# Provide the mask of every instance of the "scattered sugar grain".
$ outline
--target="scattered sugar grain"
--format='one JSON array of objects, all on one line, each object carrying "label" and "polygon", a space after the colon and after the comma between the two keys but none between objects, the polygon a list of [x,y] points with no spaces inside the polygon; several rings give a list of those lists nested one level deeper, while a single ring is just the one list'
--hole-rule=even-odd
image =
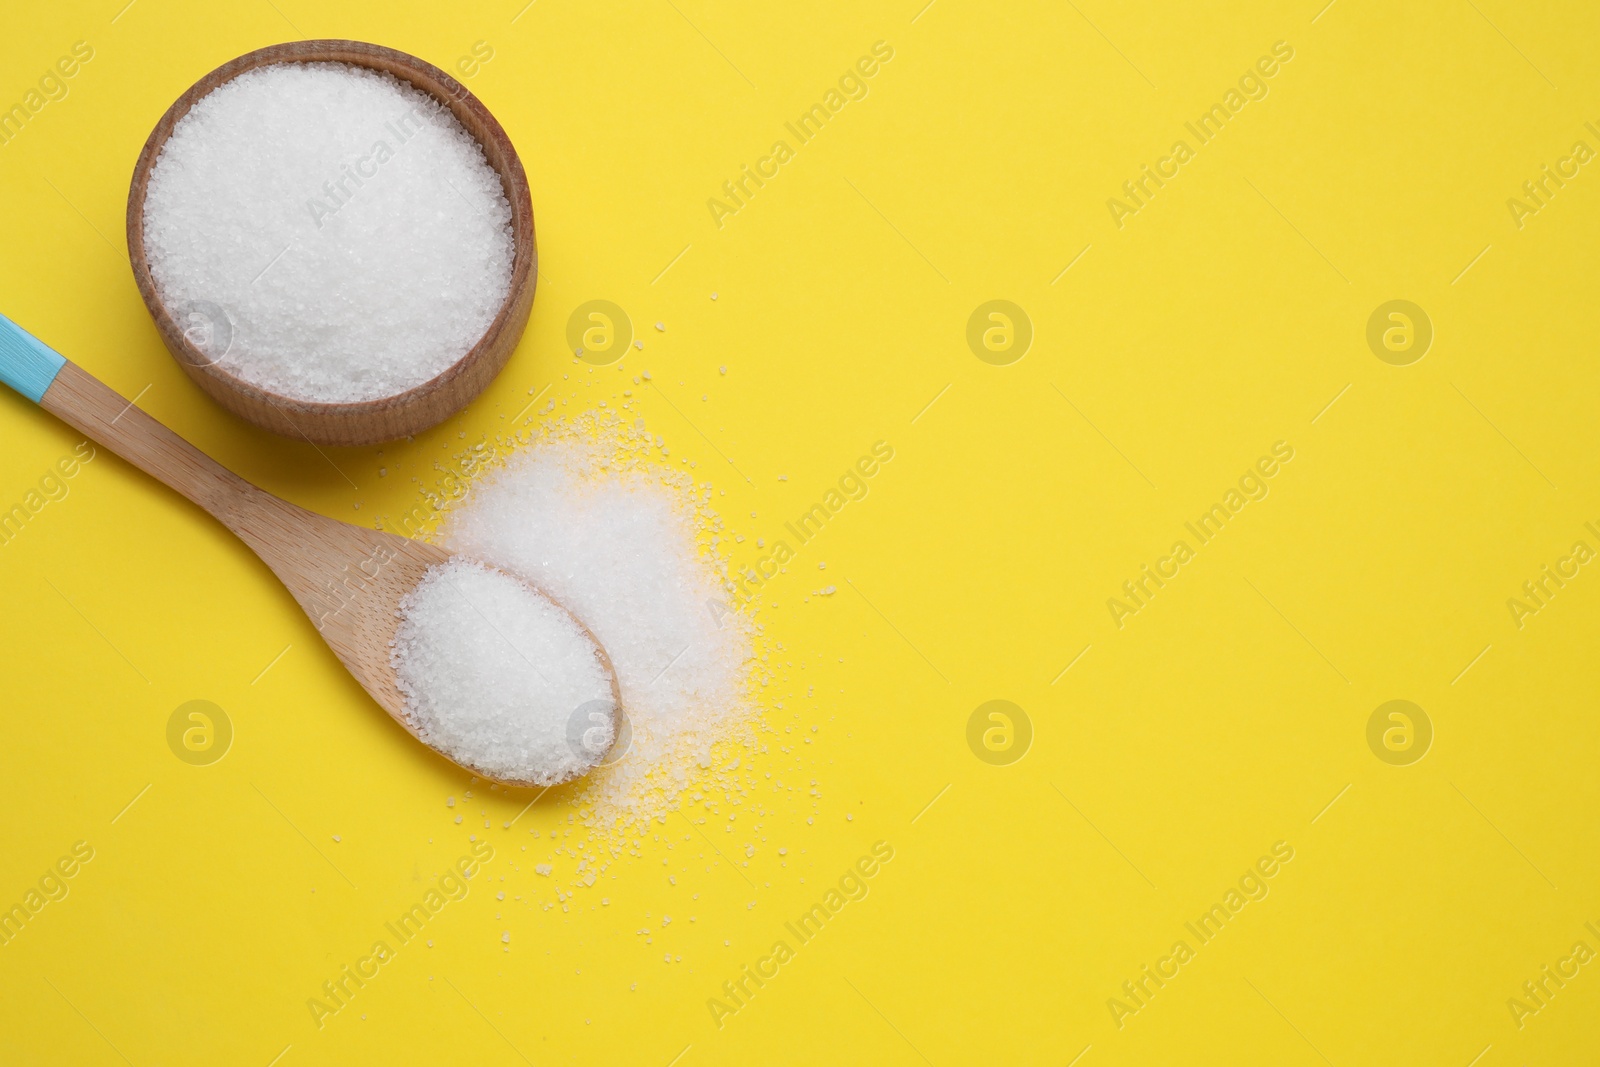
[{"label": "scattered sugar grain", "polygon": [[623,436],[619,421],[597,418],[581,427],[556,425],[474,484],[463,502],[449,512],[441,532],[448,549],[518,575],[565,606],[593,632],[615,667],[632,739],[627,755],[589,776],[579,800],[591,806],[603,833],[616,822],[666,816],[674,797],[710,764],[712,744],[733,738],[752,712],[747,696],[754,628],[745,612],[709,608],[726,602],[716,558],[697,542],[702,523],[707,523],[695,484],[652,464],[641,454],[649,435]]}]

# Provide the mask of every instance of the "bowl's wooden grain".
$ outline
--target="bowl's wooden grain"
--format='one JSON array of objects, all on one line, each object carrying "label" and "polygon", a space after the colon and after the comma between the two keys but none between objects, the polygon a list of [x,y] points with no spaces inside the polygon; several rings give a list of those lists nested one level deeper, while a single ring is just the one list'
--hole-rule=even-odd
[{"label": "bowl's wooden grain", "polygon": [[[172,104],[148,137],[133,172],[126,215],[127,242],[135,281],[165,344],[189,376],[222,407],[252,423],[282,435],[326,445],[366,445],[399,438],[430,428],[463,408],[489,384],[508,361],[527,324],[537,279],[537,254],[531,198],[523,166],[507,134],[486,107],[459,82],[435,66],[401,51],[357,41],[330,39],[277,44],[242,55],[206,74]],[[357,403],[318,403],[282,396],[235,377],[196,348],[159,296],[147,262],[143,236],[144,206],[151,168],[178,121],[208,92],[244,72],[266,65],[292,62],[342,62],[387,72],[440,100],[482,145],[487,161],[499,176],[512,212],[514,251],[511,286],[506,300],[482,337],[463,357],[436,377],[402,394]]]}]

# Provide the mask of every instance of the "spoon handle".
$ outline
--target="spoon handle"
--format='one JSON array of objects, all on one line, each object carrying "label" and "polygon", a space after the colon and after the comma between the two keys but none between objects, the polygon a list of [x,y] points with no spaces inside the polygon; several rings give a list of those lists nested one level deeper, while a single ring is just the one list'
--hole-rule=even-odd
[{"label": "spoon handle", "polygon": [[77,365],[67,360],[0,314],[0,381],[208,511],[236,533],[245,514],[260,509],[269,495],[230,472]]}]

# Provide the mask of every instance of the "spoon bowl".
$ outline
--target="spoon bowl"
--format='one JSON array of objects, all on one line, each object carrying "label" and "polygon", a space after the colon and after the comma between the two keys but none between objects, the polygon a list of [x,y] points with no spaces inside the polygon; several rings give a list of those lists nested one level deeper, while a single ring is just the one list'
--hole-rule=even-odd
[{"label": "spoon bowl", "polygon": [[[537,278],[537,255],[531,199],[524,168],[507,134],[487,108],[456,79],[425,61],[398,50],[357,41],[326,39],[272,45],[235,58],[202,77],[171,105],[148,137],[133,171],[126,212],[127,243],[135,282],[164,343],[188,376],[224,409],[271,432],[321,445],[350,446],[373,444],[421,432],[452,416],[483,391],[506,364],[526,327]],[[244,72],[272,64],[339,62],[388,73],[439,100],[479,143],[511,207],[514,255],[509,293],[482,337],[459,360],[430,380],[396,395],[352,403],[323,403],[284,396],[244,380],[218,361],[224,353],[192,333],[232,332],[224,309],[200,301],[172,308],[163,301],[150,270],[144,240],[145,203],[151,171],[178,122],[207,94]]]}]

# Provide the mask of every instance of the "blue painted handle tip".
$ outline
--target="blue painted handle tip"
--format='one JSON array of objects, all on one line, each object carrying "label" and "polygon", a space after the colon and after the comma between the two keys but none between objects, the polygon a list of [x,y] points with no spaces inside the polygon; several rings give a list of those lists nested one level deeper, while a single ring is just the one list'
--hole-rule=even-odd
[{"label": "blue painted handle tip", "polygon": [[63,357],[18,326],[4,315],[0,315],[0,380],[35,403],[39,403],[66,361]]}]

